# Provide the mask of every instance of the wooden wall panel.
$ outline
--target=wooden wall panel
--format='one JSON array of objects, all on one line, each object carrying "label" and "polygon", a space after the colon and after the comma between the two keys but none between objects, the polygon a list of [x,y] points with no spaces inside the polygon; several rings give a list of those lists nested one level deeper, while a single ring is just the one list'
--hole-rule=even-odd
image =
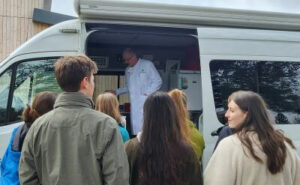
[{"label": "wooden wall panel", "polygon": [[18,47],[36,34],[45,29],[49,27],[49,25],[37,23],[32,22],[32,17],[34,8],[43,8],[44,0],[0,0],[0,62],[5,58],[13,51]]},{"label": "wooden wall panel", "polygon": [[[124,94],[119,96],[119,101],[121,105],[125,103],[129,103],[129,94]],[[120,79],[120,87],[125,87],[125,76],[121,76]]]},{"label": "wooden wall panel", "polygon": [[2,55],[6,56],[6,52],[7,48],[6,43],[7,42],[6,38],[8,34],[7,33],[7,29],[6,31],[7,25],[6,27],[7,17],[5,16],[4,15],[3,20],[2,26],[3,32],[1,40],[3,40],[3,46]]},{"label": "wooden wall panel", "polygon": [[5,0],[0,0],[0,16],[3,16],[3,1]]},{"label": "wooden wall panel", "polygon": [[3,16],[6,16],[7,4],[8,0],[2,0],[3,2]]},{"label": "wooden wall panel", "polygon": [[[117,76],[101,75],[95,75],[95,87],[93,100],[95,101],[97,97],[99,94],[104,92],[107,90],[113,90],[117,89],[118,85],[118,78]],[[124,104],[129,102],[129,94],[119,95],[119,101],[120,105]],[[122,76],[120,78],[120,87],[124,87],[125,85],[125,78],[126,77]]]},{"label": "wooden wall panel", "polygon": [[102,75],[100,76],[96,75],[95,78],[95,83],[94,98],[93,96],[94,101],[96,100],[97,96],[101,93],[102,93],[107,90],[113,90],[117,88],[117,83],[118,79],[117,76]]}]

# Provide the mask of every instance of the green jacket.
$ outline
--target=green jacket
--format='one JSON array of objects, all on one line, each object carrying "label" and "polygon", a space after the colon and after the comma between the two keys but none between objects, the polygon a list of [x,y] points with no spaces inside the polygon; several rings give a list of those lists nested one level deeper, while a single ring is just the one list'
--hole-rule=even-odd
[{"label": "green jacket", "polygon": [[129,169],[128,162],[123,143],[117,124],[111,117],[92,109],[93,103],[88,97],[79,92],[68,93],[64,92],[57,99],[55,105],[55,109],[36,120],[29,130],[24,142],[20,163],[19,175],[21,184],[26,185],[36,185],[38,184],[49,185],[128,185],[129,181]]},{"label": "green jacket", "polygon": [[203,151],[205,147],[205,144],[204,139],[202,135],[195,126],[193,122],[189,120],[188,119],[190,129],[189,138],[190,139],[192,143],[191,144],[193,148],[197,155],[197,157],[201,163],[202,159]]}]

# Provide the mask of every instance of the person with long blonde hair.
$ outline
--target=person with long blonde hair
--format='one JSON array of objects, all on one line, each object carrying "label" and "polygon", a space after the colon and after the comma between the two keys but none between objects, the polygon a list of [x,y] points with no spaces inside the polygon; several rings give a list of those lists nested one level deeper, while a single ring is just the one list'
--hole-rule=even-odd
[{"label": "person with long blonde hair", "polygon": [[113,94],[109,92],[104,92],[106,93],[99,94],[96,100],[96,105],[95,109],[108,115],[115,119],[119,126],[119,129],[121,133],[122,137],[124,143],[130,139],[129,136],[128,132],[122,123],[122,118],[119,109],[119,103],[117,97]]},{"label": "person with long blonde hair", "polygon": [[169,90],[168,94],[172,99],[174,102],[177,109],[179,113],[179,119],[181,126],[181,130],[185,138],[189,141],[197,155],[198,160],[200,161],[202,160],[202,156],[205,145],[204,139],[202,135],[197,129],[193,123],[194,122],[190,121],[189,114],[187,108],[187,98],[184,92],[178,89],[174,89],[170,91]]}]

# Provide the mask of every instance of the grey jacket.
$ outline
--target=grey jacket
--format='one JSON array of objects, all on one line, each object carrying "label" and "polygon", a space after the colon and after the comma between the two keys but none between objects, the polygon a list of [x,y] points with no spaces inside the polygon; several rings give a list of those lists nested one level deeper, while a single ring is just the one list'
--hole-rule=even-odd
[{"label": "grey jacket", "polygon": [[21,184],[26,185],[35,185],[39,184],[50,185],[128,185],[129,173],[128,162],[123,143],[116,121],[106,115],[92,109],[93,103],[88,97],[79,92],[69,93],[64,93],[60,94],[56,101],[54,110],[37,119],[31,127],[24,141],[20,163],[19,175]]}]

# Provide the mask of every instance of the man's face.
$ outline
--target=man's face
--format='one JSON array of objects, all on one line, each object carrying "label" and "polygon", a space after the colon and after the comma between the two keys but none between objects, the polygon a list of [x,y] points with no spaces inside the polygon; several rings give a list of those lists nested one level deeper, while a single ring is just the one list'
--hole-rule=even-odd
[{"label": "man's face", "polygon": [[125,52],[123,54],[123,59],[125,62],[126,63],[130,66],[133,66],[135,63],[135,55],[131,53]]},{"label": "man's face", "polygon": [[94,96],[93,95],[94,89],[95,84],[94,86],[94,74],[91,74],[91,75],[88,81],[87,92],[89,94],[86,94],[90,97]]}]

